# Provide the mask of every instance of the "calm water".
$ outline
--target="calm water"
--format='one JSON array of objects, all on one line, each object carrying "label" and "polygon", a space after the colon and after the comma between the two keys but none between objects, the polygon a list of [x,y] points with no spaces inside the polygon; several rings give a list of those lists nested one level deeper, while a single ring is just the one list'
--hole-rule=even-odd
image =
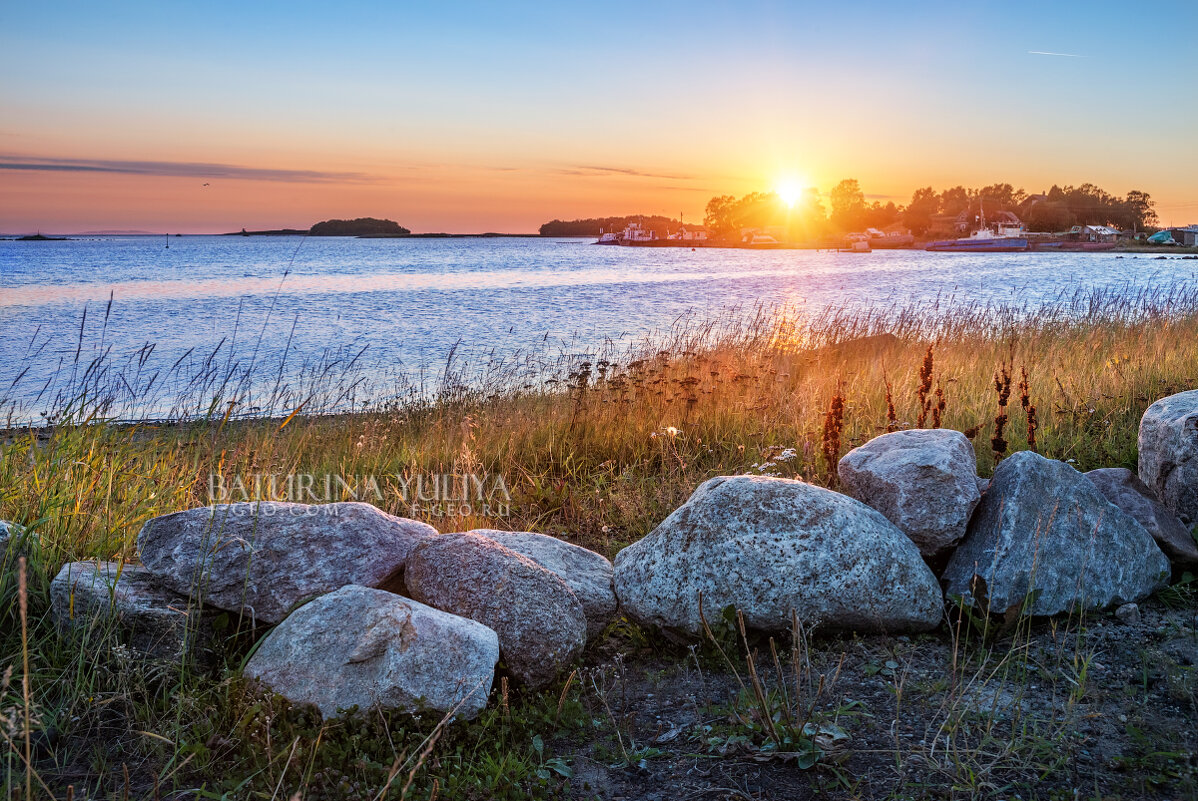
[{"label": "calm water", "polygon": [[[938,298],[1039,304],[1076,287],[1117,288],[1191,281],[1198,261],[1103,254],[932,254],[910,251],[880,251],[868,255],[805,251],[686,250],[597,247],[584,240],[502,239],[402,240],[278,237],[170,237],[125,237],[107,237],[60,242],[0,242],[0,398],[30,418],[52,406],[54,391],[73,380],[78,387],[89,364],[101,355],[94,384],[141,386],[182,358],[170,382],[160,377],[152,392],[161,412],[189,389],[181,376],[208,369],[208,380],[253,361],[259,372],[280,370],[296,388],[302,380],[294,371],[361,353],[354,369],[379,380],[371,391],[384,393],[387,380],[438,375],[454,346],[468,373],[470,364],[539,347],[583,353],[608,341],[627,343],[668,327],[682,315],[715,315],[735,307],[781,304],[813,311],[829,305],[862,307]],[[146,412],[130,406],[116,413]],[[204,360],[223,341],[214,359]]]}]

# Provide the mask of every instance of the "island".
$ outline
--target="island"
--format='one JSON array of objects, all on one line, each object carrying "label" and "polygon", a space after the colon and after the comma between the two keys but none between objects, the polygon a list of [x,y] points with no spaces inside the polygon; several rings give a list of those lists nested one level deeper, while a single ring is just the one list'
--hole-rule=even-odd
[{"label": "island", "polygon": [[351,236],[377,238],[394,237],[405,237],[411,234],[410,230],[391,220],[366,217],[349,220],[331,219],[316,223],[309,229],[295,229],[291,228],[249,231],[244,228],[238,232],[228,232],[224,236],[279,236],[294,235],[325,236]]}]

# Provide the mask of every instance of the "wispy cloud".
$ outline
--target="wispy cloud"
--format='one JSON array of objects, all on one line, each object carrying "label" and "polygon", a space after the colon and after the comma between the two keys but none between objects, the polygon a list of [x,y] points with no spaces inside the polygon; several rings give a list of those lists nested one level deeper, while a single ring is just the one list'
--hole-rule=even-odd
[{"label": "wispy cloud", "polygon": [[1028,54],[1035,55],[1056,57],[1077,58],[1085,58],[1086,56],[1078,54],[1065,53],[1045,51],[1028,51]]},{"label": "wispy cloud", "polygon": [[692,180],[695,176],[688,175],[653,172],[627,168],[589,165],[579,165],[559,170],[560,173],[570,175],[578,175],[601,176],[606,175],[675,180]]},{"label": "wispy cloud", "polygon": [[363,173],[283,169],[258,168],[217,163],[119,160],[16,157],[0,155],[0,170],[56,172],[100,173],[132,175],[309,183],[351,182],[358,183],[373,181],[374,177]]}]

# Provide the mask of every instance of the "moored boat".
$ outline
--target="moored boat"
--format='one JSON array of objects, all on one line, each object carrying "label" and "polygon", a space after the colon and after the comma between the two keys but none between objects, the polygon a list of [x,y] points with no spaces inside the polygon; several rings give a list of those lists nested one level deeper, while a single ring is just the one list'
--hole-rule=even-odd
[{"label": "moored boat", "polygon": [[1029,250],[1028,240],[1024,237],[1007,236],[1003,237],[987,236],[978,236],[976,231],[974,236],[962,239],[934,241],[927,244],[924,250],[935,252],[1019,252]]},{"label": "moored boat", "polygon": [[936,252],[1020,252],[1029,250],[1029,242],[1021,224],[1015,225],[999,223],[992,227],[987,227],[983,210],[980,215],[980,227],[971,232],[969,237],[950,240],[941,240],[930,242],[925,246],[925,250]]}]

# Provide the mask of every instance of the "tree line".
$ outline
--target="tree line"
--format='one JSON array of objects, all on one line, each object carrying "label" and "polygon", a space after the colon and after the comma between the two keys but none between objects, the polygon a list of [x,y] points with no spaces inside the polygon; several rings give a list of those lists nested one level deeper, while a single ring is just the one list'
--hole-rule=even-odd
[{"label": "tree line", "polygon": [[964,214],[968,220],[1005,211],[1017,215],[1032,232],[1059,232],[1079,224],[1111,225],[1124,230],[1152,230],[1158,221],[1149,194],[1135,189],[1120,198],[1089,182],[1076,187],[1054,185],[1047,193],[1031,194],[1006,182],[977,188],[958,186],[938,191],[931,187],[916,189],[909,204],[869,202],[856,179],[844,179],[827,195],[828,209],[818,191],[810,188],[791,206],[775,193],[754,192],[739,198],[731,195],[714,196],[707,205],[703,223],[712,237],[734,240],[746,228],[770,228],[784,230],[788,240],[807,241],[872,227],[880,229],[898,223],[920,236],[930,230],[936,221]]},{"label": "tree line", "polygon": [[539,230],[540,236],[592,236],[597,237],[602,232],[620,232],[631,223],[636,222],[646,229],[656,231],[659,237],[663,237],[681,227],[683,223],[679,220],[659,215],[628,215],[610,217],[579,219],[566,221],[555,219],[540,226]]}]

